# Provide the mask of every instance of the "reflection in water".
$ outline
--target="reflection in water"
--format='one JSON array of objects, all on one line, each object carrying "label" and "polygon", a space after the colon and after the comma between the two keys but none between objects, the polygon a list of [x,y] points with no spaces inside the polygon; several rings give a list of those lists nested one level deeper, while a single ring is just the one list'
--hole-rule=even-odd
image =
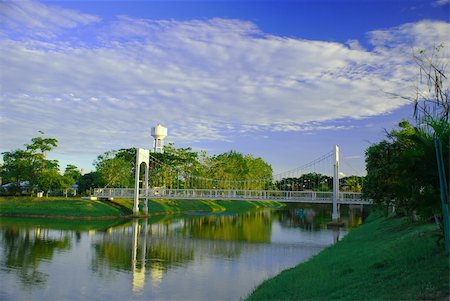
[{"label": "reflection in water", "polygon": [[66,250],[70,249],[70,240],[67,233],[63,231],[56,233],[47,229],[42,229],[38,227],[33,229],[27,228],[10,227],[2,230],[1,238],[4,254],[0,261],[2,266],[6,267],[8,272],[18,272],[20,281],[27,286],[40,285],[44,285],[48,276],[47,274],[39,271],[39,266],[41,262],[52,259],[53,255],[56,250]]},{"label": "reflection in water", "polygon": [[[146,236],[147,223],[144,223],[144,228],[142,238],[142,244],[140,265],[138,268],[137,263],[137,259],[138,237],[138,220],[133,220],[132,251],[132,255],[131,259],[133,280],[132,287],[133,285],[133,292],[137,293],[141,291],[144,287],[145,279],[145,270],[146,240],[147,234]],[[157,276],[159,273],[156,273]]]},{"label": "reflection in water", "polygon": [[269,211],[259,211],[238,215],[205,216],[200,218],[188,220],[182,229],[192,237],[203,239],[221,240],[232,241],[241,241],[265,243],[270,242],[271,232],[271,215]]},{"label": "reflection in water", "polygon": [[[181,216],[160,216],[149,219],[135,219],[118,226],[110,227],[105,230],[75,231],[45,229],[38,226],[23,227],[0,223],[1,258],[0,277],[10,284],[0,287],[0,299],[67,299],[82,300],[95,298],[114,300],[129,299],[132,294],[134,300],[160,299],[189,300],[235,299],[243,297],[263,280],[314,255],[325,247],[342,238],[346,231],[338,228],[327,229],[330,213],[328,207],[296,205],[279,211],[273,210],[254,211],[242,214],[196,214]],[[347,225],[353,227],[362,222],[361,207],[350,208],[345,212],[341,211]],[[11,287],[18,281],[29,291],[29,295],[24,295],[23,290]]]}]

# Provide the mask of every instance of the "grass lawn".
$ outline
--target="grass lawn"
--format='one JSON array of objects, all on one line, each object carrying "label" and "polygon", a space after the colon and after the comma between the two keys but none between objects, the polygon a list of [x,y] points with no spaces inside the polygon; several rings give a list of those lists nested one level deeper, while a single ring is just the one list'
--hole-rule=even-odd
[{"label": "grass lawn", "polygon": [[[221,212],[219,211],[238,211],[259,208],[278,208],[284,206],[284,204],[279,202],[269,202],[247,201],[217,200],[193,200],[183,199],[179,200],[169,199],[150,199],[148,202],[149,213],[176,213],[192,211]],[[118,204],[132,211],[133,209],[133,199],[114,199],[114,203]]]},{"label": "grass lawn", "polygon": [[448,300],[449,294],[449,257],[444,254],[443,245],[437,246],[436,224],[412,224],[405,218],[386,218],[374,212],[365,223],[348,234],[344,239],[333,246],[324,250],[307,262],[285,271],[273,278],[266,281],[261,285],[249,296],[247,300]]},{"label": "grass lawn", "polygon": [[80,198],[42,198],[20,197],[0,197],[0,213],[10,215],[49,216],[72,217],[105,217],[120,216],[124,213],[119,209],[100,201],[85,200]]},{"label": "grass lawn", "polygon": [[[7,216],[23,216],[74,218],[93,218],[120,217],[131,216],[133,213],[133,199],[114,199],[114,201],[99,201],[87,200],[79,198],[60,198],[56,197],[46,198],[18,197],[0,197],[0,215]],[[240,211],[263,207],[278,208],[284,205],[278,202],[254,202],[250,201],[208,200],[181,200],[155,199],[149,201],[149,214],[160,213],[177,213],[195,211],[215,212],[220,211]]]}]

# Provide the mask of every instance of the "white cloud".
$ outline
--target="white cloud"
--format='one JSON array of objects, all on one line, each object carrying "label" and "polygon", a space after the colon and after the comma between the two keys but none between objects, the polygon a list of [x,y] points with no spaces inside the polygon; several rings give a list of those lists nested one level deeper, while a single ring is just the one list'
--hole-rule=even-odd
[{"label": "white cloud", "polygon": [[[23,144],[21,137],[32,137],[39,129],[59,137],[63,150],[81,151],[88,146],[93,153],[113,148],[152,145],[148,129],[159,121],[168,127],[171,138],[177,141],[228,140],[237,132],[266,131],[304,131],[348,129],[352,126],[332,125],[330,121],[346,118],[360,118],[386,113],[402,105],[402,100],[390,99],[383,91],[407,92],[416,69],[407,50],[414,47],[427,48],[440,41],[448,41],[449,24],[442,22],[425,21],[371,32],[368,37],[375,47],[371,50],[364,50],[357,41],[349,41],[350,48],[344,44],[279,37],[261,32],[255,24],[246,21],[222,19],[181,21],[136,19],[122,15],[113,22],[100,21],[98,17],[32,2],[19,2],[24,12],[39,11],[36,15],[27,13],[23,23],[17,21],[22,17],[10,2],[6,2],[8,10],[2,12],[7,20],[6,36],[0,42],[2,53],[0,59],[2,94],[0,120],[0,135],[2,139],[2,148],[7,149]],[[97,23],[99,27],[91,27],[91,36],[97,37],[95,46],[88,47],[85,42],[58,37],[59,31]],[[16,40],[14,34],[18,31],[29,33],[34,27],[54,39],[42,41],[36,34]],[[61,17],[44,18],[56,9]]]},{"label": "white cloud", "polygon": [[0,19],[2,20],[3,30],[7,30],[19,36],[23,35],[44,38],[54,38],[65,29],[70,29],[82,25],[86,25],[100,21],[99,17],[86,14],[56,6],[42,4],[37,2],[26,0],[14,1],[8,0],[0,2]]}]

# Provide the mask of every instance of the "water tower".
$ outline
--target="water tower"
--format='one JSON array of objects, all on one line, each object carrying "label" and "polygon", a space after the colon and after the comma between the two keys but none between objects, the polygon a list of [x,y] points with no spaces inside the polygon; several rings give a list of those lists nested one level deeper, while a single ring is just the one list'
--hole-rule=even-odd
[{"label": "water tower", "polygon": [[155,139],[154,146],[154,152],[159,153],[163,153],[164,143],[164,138],[167,137],[167,128],[163,126],[160,124],[159,123],[156,127],[152,127],[151,130],[151,134],[154,139]]}]

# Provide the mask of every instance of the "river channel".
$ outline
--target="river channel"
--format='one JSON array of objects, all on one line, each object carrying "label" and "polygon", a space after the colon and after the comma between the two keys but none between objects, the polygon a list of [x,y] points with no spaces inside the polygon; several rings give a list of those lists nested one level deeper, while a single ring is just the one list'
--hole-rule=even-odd
[{"label": "river channel", "polygon": [[297,205],[275,210],[268,209],[239,213],[198,213],[186,215],[160,215],[145,219],[105,221],[61,221],[38,219],[0,218],[0,300],[239,300],[247,295],[264,280],[274,276],[283,270],[301,263],[344,237],[349,230],[362,222],[363,213],[360,207],[340,209],[347,227],[339,228],[326,228],[330,217],[329,206],[303,206]]}]

